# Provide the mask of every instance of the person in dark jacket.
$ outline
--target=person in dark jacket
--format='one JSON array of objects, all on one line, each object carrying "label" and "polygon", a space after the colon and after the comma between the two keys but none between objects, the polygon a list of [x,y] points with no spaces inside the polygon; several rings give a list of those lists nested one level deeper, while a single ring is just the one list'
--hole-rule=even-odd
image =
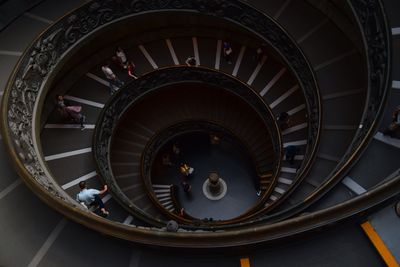
[{"label": "person in dark jacket", "polygon": [[285,152],[286,160],[292,165],[294,164],[294,160],[296,155],[298,155],[299,150],[298,147],[297,147],[293,145],[290,145],[285,148]]}]

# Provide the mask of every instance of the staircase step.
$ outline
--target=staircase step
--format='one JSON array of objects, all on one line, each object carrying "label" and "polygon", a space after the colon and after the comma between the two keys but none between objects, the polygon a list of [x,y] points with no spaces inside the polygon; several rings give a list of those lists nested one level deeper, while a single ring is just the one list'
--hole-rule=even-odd
[{"label": "staircase step", "polygon": [[170,196],[170,193],[166,193],[162,194],[156,194],[157,198],[165,197]]},{"label": "staircase step", "polygon": [[171,199],[171,197],[169,194],[167,197],[159,198],[157,198],[159,202],[167,201]]},{"label": "staircase step", "polygon": [[156,193],[163,193],[170,192],[170,189],[155,189],[157,190],[152,190],[157,194],[155,195],[159,195]]},{"label": "staircase step", "polygon": [[152,187],[155,188],[168,188],[168,189],[172,186],[170,185],[165,185],[153,184]]},{"label": "staircase step", "polygon": [[278,182],[285,184],[290,185],[294,182],[293,181],[283,177],[279,177]]},{"label": "staircase step", "polygon": [[161,202],[160,200],[160,203],[164,206],[166,206],[172,203],[172,200],[165,202]]}]

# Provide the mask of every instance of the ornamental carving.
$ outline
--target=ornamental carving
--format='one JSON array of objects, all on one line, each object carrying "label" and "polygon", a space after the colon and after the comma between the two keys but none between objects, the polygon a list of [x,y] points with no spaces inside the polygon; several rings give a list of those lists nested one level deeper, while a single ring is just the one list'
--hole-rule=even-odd
[{"label": "ornamental carving", "polygon": [[[186,12],[201,13],[229,20],[256,33],[279,52],[298,79],[307,101],[306,106],[310,118],[309,131],[309,140],[312,144],[309,149],[316,147],[319,133],[320,113],[318,88],[312,71],[303,53],[287,33],[270,18],[238,0],[195,0],[191,1],[181,0],[94,0],[71,13],[53,25],[37,39],[22,57],[4,95],[6,97],[3,118],[7,122],[10,139],[14,141],[10,147],[18,156],[19,160],[37,182],[56,197],[62,197],[54,188],[54,179],[46,175],[42,165],[38,161],[38,153],[34,146],[33,133],[33,112],[36,103],[45,96],[40,93],[45,81],[53,75],[52,71],[73,45],[83,40],[94,31],[100,27],[125,17],[149,11],[172,12]],[[390,73],[390,49],[388,27],[383,9],[380,1],[370,0],[347,0],[354,6],[354,13],[359,20],[364,39],[369,67],[369,88],[368,109],[363,119],[363,128],[359,130],[351,147],[341,163],[343,166],[364,141],[370,129],[381,114],[387,95],[389,85],[388,80]],[[106,125],[112,129],[111,117],[109,117]],[[100,150],[106,153],[107,149],[103,146]],[[137,91],[138,96],[143,92]]]},{"label": "ornamental carving", "polygon": [[351,165],[356,157],[360,155],[367,146],[367,142],[373,135],[375,130],[378,126],[379,119],[383,114],[387,98],[390,90],[391,60],[391,45],[389,27],[381,1],[371,0],[347,0],[348,4],[352,9],[359,26],[364,42],[364,51],[366,60],[368,67],[368,96],[366,105],[366,109],[354,138],[347,151],[335,168],[326,178],[327,183],[319,187],[313,197],[304,202],[294,206],[290,209],[280,213],[279,216],[264,217],[265,220],[270,222],[282,220],[301,212],[325,194],[342,179]]},{"label": "ornamental carving", "polygon": [[384,110],[384,106],[391,86],[389,79],[391,71],[391,52],[389,26],[388,26],[383,7],[380,1],[370,0],[348,0],[349,4],[352,8],[358,21],[364,41],[365,55],[368,65],[368,88],[369,100],[358,131],[348,151],[341,161],[336,167],[334,171],[338,171],[353,156],[355,151],[359,149],[368,138],[368,134],[372,128],[377,128],[377,123],[382,115]]}]

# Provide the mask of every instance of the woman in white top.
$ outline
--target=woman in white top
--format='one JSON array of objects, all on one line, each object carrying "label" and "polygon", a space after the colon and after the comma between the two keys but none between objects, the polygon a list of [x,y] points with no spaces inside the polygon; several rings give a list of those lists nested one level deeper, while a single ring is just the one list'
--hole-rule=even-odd
[{"label": "woman in white top", "polygon": [[122,86],[125,84],[114,74],[114,73],[110,67],[110,62],[107,62],[106,64],[102,66],[102,70],[107,79],[109,83],[110,91],[111,95],[115,92]]}]

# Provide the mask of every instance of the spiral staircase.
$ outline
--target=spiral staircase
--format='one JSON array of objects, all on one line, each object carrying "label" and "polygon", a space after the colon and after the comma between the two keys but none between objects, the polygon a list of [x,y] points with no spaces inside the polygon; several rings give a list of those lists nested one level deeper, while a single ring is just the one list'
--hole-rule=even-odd
[{"label": "spiral staircase", "polygon": [[[396,12],[400,7],[397,0],[366,1],[361,0],[335,1],[294,0],[202,1],[68,1],[38,0],[34,1],[0,1],[0,49],[2,124],[0,188],[0,266],[169,266],[188,264],[195,266],[397,266],[400,261],[399,219],[395,208],[400,188],[399,139],[383,135],[400,100],[400,21]],[[175,186],[152,177],[152,166],[157,158],[156,150],[178,132],[187,127],[209,131],[222,130],[238,139],[252,156],[257,174],[253,192],[254,206],[232,219],[208,221],[191,214],[179,214],[184,199],[178,197]],[[113,56],[116,46],[121,46],[136,65],[137,81],[128,76],[125,70],[112,64],[112,68],[125,85],[111,96],[108,83],[100,68]],[[108,184],[110,190],[102,198],[111,214],[105,219],[75,202],[79,181],[86,181],[92,189]],[[72,104],[81,106],[86,117],[85,130],[58,115],[54,101],[55,94],[62,94]],[[284,148],[294,144],[300,150],[293,165],[285,159]],[[279,129],[275,116],[286,111],[291,117],[289,129]],[[232,64],[223,58],[223,43],[227,39],[233,46]],[[170,220],[176,221],[179,227],[176,232],[165,228]],[[267,51],[258,61],[256,51],[263,43]],[[185,66],[187,56],[196,57],[196,66]]]}]

